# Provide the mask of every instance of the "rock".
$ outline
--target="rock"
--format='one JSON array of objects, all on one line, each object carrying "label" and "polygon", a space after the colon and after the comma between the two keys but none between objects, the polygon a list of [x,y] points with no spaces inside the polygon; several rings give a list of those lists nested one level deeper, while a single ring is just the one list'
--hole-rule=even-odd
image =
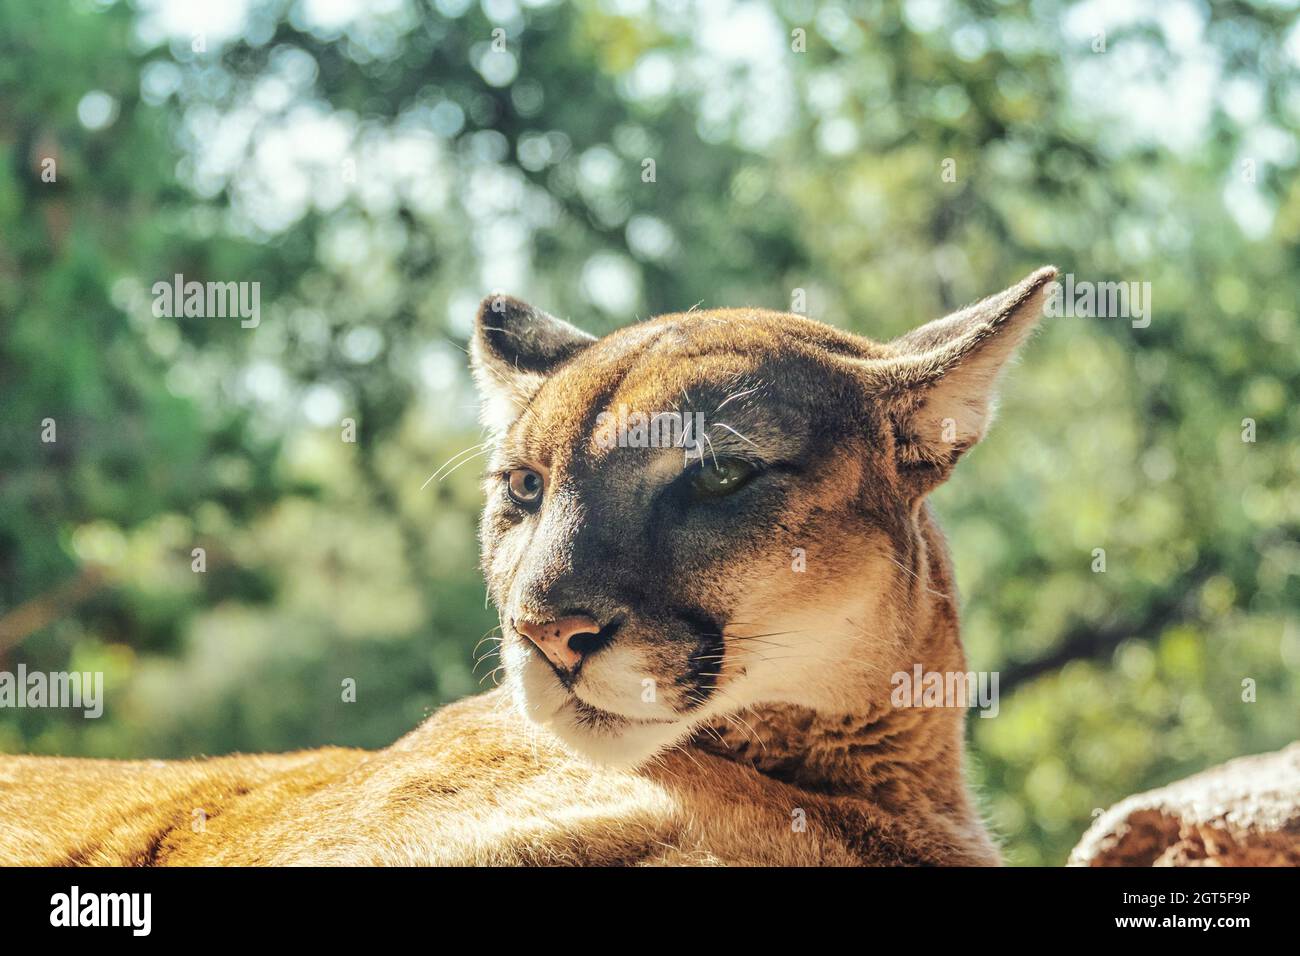
[{"label": "rock", "polygon": [[1274,753],[1239,758],[1172,784],[1124,799],[1096,820],[1070,855],[1069,866],[1300,866],[1300,741]]}]

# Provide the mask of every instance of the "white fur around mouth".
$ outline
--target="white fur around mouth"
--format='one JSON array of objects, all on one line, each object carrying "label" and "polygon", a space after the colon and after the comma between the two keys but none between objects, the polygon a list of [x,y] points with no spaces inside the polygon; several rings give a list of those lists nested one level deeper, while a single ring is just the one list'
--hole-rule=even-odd
[{"label": "white fur around mouth", "polygon": [[572,752],[596,764],[614,767],[638,766],[686,738],[703,714],[697,711],[684,714],[669,711],[665,706],[658,713],[630,716],[589,702],[561,685],[551,668],[539,658],[517,645],[507,645],[503,654],[516,705],[525,718],[549,731]]}]

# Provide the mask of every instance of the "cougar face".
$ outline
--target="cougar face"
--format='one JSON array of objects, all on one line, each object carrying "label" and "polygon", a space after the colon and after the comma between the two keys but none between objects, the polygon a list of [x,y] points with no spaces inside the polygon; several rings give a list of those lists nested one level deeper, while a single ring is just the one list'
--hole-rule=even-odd
[{"label": "cougar face", "polygon": [[924,544],[916,519],[924,496],[985,431],[997,372],[1037,321],[1043,289],[1055,273],[1047,268],[1001,294],[884,345],[793,315],[753,310],[720,310],[668,315],[596,339],[513,298],[491,297],[481,305],[471,351],[492,444],[481,530],[484,569],[502,624],[501,654],[507,681],[522,712],[588,758],[612,764],[639,764],[705,725],[763,703],[792,703],[830,712],[854,712],[872,695],[888,695],[888,675],[908,666],[908,623],[922,589],[913,570]]}]

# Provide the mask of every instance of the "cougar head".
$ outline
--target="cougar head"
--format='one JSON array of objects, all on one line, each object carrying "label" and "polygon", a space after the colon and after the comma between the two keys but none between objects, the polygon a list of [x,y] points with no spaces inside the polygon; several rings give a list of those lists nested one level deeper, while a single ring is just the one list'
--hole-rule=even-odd
[{"label": "cougar head", "polygon": [[686,738],[695,728],[756,704],[791,703],[832,712],[852,712],[899,667],[910,668],[907,624],[926,588],[913,571],[924,548],[919,517],[925,497],[986,432],[1000,371],[1036,324],[1053,270],[1045,267],[1008,290],[883,344],[792,314],[750,309],[691,311],[640,322],[599,339],[514,298],[491,296],[480,307],[470,353],[492,442],[481,528],[483,568],[503,626],[501,653],[507,681],[524,715],[553,731],[568,747],[600,763],[637,764]]}]

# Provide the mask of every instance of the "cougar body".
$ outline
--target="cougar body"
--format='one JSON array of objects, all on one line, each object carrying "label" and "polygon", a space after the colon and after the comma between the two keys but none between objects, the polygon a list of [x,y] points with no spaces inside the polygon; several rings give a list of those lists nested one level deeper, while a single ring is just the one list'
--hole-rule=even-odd
[{"label": "cougar body", "polygon": [[471,351],[492,448],[481,528],[484,575],[501,616],[502,688],[446,707],[392,746],[374,752],[334,748],[271,756],[238,755],[190,761],[113,761],[0,756],[0,864],[138,865],[471,864],[991,865],[1000,861],[964,781],[964,707],[899,692],[899,675],[966,673],[948,553],[925,499],[988,427],[999,373],[1035,325],[1053,269],[1042,269],[1005,292],[882,344],[796,316],[748,309],[674,313],[598,339],[512,298],[491,297],[481,305]]}]

